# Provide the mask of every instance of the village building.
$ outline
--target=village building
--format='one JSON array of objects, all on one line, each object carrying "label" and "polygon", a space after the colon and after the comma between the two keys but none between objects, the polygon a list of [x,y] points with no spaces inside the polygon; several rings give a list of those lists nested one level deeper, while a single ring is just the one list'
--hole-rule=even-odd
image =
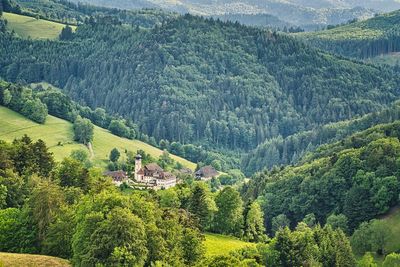
[{"label": "village building", "polygon": [[127,173],[121,170],[117,171],[108,171],[103,173],[104,176],[107,176],[112,178],[113,183],[117,186],[119,186],[125,182],[129,181],[128,180],[128,176]]},{"label": "village building", "polygon": [[155,163],[151,163],[144,166],[142,166],[141,157],[140,155],[137,155],[135,161],[135,169],[134,178],[136,182],[144,184],[156,190],[161,189],[167,189],[173,187],[177,184],[177,180],[176,176],[169,172],[164,171],[160,166]]},{"label": "village building", "polygon": [[219,174],[217,170],[211,166],[205,166],[199,169],[199,170],[195,172],[196,179],[204,181],[212,180],[211,179],[218,176]]}]

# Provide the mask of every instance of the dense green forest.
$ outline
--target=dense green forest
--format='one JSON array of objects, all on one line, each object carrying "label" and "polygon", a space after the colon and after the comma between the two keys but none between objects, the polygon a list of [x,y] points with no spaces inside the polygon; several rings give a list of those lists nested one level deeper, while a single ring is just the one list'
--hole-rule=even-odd
[{"label": "dense green forest", "polygon": [[395,11],[390,13],[379,15],[367,20],[361,21],[352,21],[351,23],[341,26],[333,27],[327,30],[307,33],[299,35],[311,44],[324,50],[345,56],[365,59],[376,56],[400,51],[400,30],[399,26],[400,20],[400,11]]},{"label": "dense green forest", "polygon": [[188,159],[197,163],[199,167],[206,165],[213,165],[219,170],[226,171],[239,166],[239,157],[236,153],[225,150],[223,152],[214,151],[190,144],[183,145],[178,142],[170,142],[166,140],[161,140],[157,143],[154,137],[150,137],[139,131],[138,126],[131,121],[118,116],[113,116],[101,108],[92,109],[86,106],[79,105],[57,88],[50,86],[46,88],[41,84],[34,84],[27,86],[5,82],[0,80],[0,104],[13,110],[38,123],[44,123],[47,115],[48,114],[64,119],[73,123],[78,122],[77,118],[81,117],[100,127],[110,130],[110,132],[118,136],[130,139],[137,139],[159,148],[163,150],[167,150],[174,154]]},{"label": "dense green forest", "polygon": [[75,100],[92,108],[102,107],[108,111],[133,121],[138,125],[139,131],[155,138],[158,143],[161,139],[218,148],[250,150],[269,138],[280,136],[286,137],[300,131],[309,130],[319,125],[347,119],[381,109],[396,99],[398,92],[398,76],[391,70],[353,62],[317,51],[291,37],[273,32],[246,27],[235,23],[228,23],[186,15],[171,19],[151,29],[144,29],[121,23],[100,15],[94,17],[86,24],[79,26],[71,41],[36,41],[17,38],[8,33],[3,33],[0,39],[1,67],[0,75],[6,80],[24,83],[47,81],[61,88]]},{"label": "dense green forest", "polygon": [[261,171],[265,168],[269,169],[275,166],[281,166],[295,164],[300,160],[308,153],[314,151],[319,145],[335,142],[359,131],[361,131],[381,123],[389,123],[400,119],[400,103],[396,102],[392,107],[357,118],[351,120],[328,124],[309,131],[300,132],[285,138],[279,137],[268,139],[254,150],[243,156],[241,166],[243,171],[249,175],[257,171]]},{"label": "dense green forest", "polygon": [[399,168],[400,142],[399,144],[400,121],[389,124],[379,125],[358,133],[332,144],[319,147],[315,152],[309,154],[301,160],[301,164],[282,168],[275,168],[270,171],[265,171],[254,176],[250,183],[244,186],[242,192],[245,198],[253,199],[258,197],[262,199],[263,207],[266,217],[266,226],[268,230],[274,222],[283,218],[287,220],[288,225],[294,226],[308,214],[313,214],[319,223],[325,223],[330,215],[334,214],[346,216],[348,231],[352,232],[361,223],[372,219],[379,215],[384,214],[392,207],[398,204],[400,183]]},{"label": "dense green forest", "polygon": [[[172,189],[157,191],[126,191],[125,187],[117,188],[95,168],[87,169],[82,162],[72,158],[66,158],[59,165],[55,163],[45,144],[40,140],[34,143],[27,135],[10,144],[0,141],[0,250],[4,252],[39,253],[70,259],[74,266],[91,266],[95,265],[114,266],[293,266],[302,266],[306,263],[321,266],[354,266],[356,261],[345,230],[339,220],[333,220],[323,227],[318,225],[315,217],[307,216],[291,232],[283,220],[275,220],[272,227],[273,237],[269,238],[265,232],[264,217],[259,201],[243,202],[238,191],[229,186],[212,194],[208,185],[202,182],[185,182]],[[205,257],[204,231],[234,235],[259,245],[232,252],[225,256]],[[378,223],[365,224],[358,232],[368,228],[373,233]],[[388,260],[397,260],[398,254],[391,254]],[[357,244],[357,239],[352,238],[352,243]]]}]

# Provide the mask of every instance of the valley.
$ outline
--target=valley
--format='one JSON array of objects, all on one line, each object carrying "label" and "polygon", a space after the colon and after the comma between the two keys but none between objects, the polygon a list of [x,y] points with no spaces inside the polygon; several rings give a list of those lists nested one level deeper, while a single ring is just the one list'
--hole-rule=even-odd
[{"label": "valley", "polygon": [[294,266],[389,267],[400,266],[400,241],[400,68],[398,62],[398,44],[399,4],[393,0],[343,1],[279,1],[214,1],[192,0],[173,1],[143,0],[138,1],[0,0],[0,266],[158,266],[229,267]]}]

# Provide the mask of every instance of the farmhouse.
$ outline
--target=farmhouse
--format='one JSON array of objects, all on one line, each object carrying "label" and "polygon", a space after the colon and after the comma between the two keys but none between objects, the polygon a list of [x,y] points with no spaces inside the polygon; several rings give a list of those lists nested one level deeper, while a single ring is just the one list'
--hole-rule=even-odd
[{"label": "farmhouse", "polygon": [[205,166],[196,171],[195,174],[196,178],[200,180],[207,181],[212,179],[213,178],[218,176],[219,174],[217,170],[216,170],[211,166]]},{"label": "farmhouse", "polygon": [[142,167],[141,156],[137,154],[135,161],[135,170],[134,177],[136,182],[145,184],[155,189],[166,189],[174,186],[177,184],[177,180],[176,176],[169,172],[164,171],[162,168],[155,163],[151,163],[146,165]]},{"label": "farmhouse", "polygon": [[121,171],[108,171],[103,173],[104,177],[105,176],[111,177],[114,184],[118,186],[120,186],[120,185],[128,180],[128,176],[126,172],[119,170]]}]

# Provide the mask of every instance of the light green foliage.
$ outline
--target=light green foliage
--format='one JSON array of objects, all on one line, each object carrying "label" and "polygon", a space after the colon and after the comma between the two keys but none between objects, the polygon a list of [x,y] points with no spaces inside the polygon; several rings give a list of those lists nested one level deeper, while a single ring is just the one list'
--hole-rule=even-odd
[{"label": "light green foliage", "polygon": [[43,252],[48,255],[52,255],[68,259],[72,258],[72,236],[74,232],[76,224],[74,220],[74,211],[73,207],[64,206],[56,216],[52,223],[49,225],[45,240],[43,242]]},{"label": "light green foliage", "polygon": [[390,253],[392,254],[387,255],[383,263],[383,267],[395,267],[400,266],[400,254],[394,253]]},{"label": "light green foliage", "polygon": [[11,102],[12,96],[9,90],[7,89],[3,91],[3,94],[2,99],[3,97],[3,102],[2,104],[6,106]]},{"label": "light green foliage", "polygon": [[181,203],[178,195],[175,189],[174,188],[170,188],[172,189],[162,190],[158,191],[157,193],[160,199],[160,207],[165,208],[179,208],[181,205]]},{"label": "light green foliage", "polygon": [[107,216],[107,219],[100,223],[97,229],[93,233],[90,240],[95,246],[90,249],[90,253],[95,259],[94,263],[105,263],[119,265],[132,266],[136,265],[140,266],[144,264],[148,252],[146,246],[146,234],[143,221],[138,217],[130,212],[128,209],[123,209],[118,207],[111,210]]},{"label": "light green foliage", "polygon": [[236,236],[241,237],[243,234],[242,230],[244,221],[243,220],[243,203],[241,199],[240,194],[232,187],[228,186],[221,190],[216,197],[215,201],[218,209],[215,215],[214,222],[214,230],[218,233],[228,234]]},{"label": "light green foliage", "polygon": [[38,182],[33,189],[31,195],[29,199],[29,206],[32,212],[32,218],[38,231],[38,239],[41,243],[45,239],[46,235],[46,231],[55,218],[57,213],[63,204],[64,200],[61,192],[61,188],[53,182],[44,180]]},{"label": "light green foliage", "polygon": [[264,241],[268,238],[265,234],[264,219],[264,215],[262,210],[258,202],[254,201],[256,202],[251,203],[249,207],[247,207],[248,209],[247,214],[245,214],[244,221],[245,219],[244,228],[244,238],[252,242],[262,242]]},{"label": "light green foliage", "polygon": [[21,111],[21,114],[36,122],[43,124],[45,122],[47,115],[47,109],[46,105],[42,103],[39,99],[35,99],[33,100],[27,100],[24,105]]},{"label": "light green foliage", "polygon": [[14,208],[10,208],[6,209],[0,209],[0,251],[17,252],[23,252],[27,253],[31,252],[35,252],[35,248],[36,236],[35,228],[31,227],[32,223],[29,219],[28,215],[24,209],[24,211]]},{"label": "light green foliage", "polygon": [[73,150],[70,155],[70,158],[74,159],[80,162],[86,167],[88,168],[92,166],[92,164],[89,158],[89,153],[87,149],[75,149],[77,150]]},{"label": "light green foliage", "polygon": [[85,145],[93,141],[94,131],[94,127],[90,120],[85,118],[80,118],[82,117],[78,116],[73,125],[74,135],[74,140]]},{"label": "light green foliage", "polygon": [[368,251],[376,252],[381,255],[385,255],[386,248],[391,235],[392,235],[391,230],[383,221],[377,220],[372,220],[370,223],[366,222],[362,223],[358,229],[354,232],[351,238],[351,243],[355,253],[359,254],[363,254]]},{"label": "light green foliage", "polygon": [[194,185],[190,198],[189,205],[189,211],[198,219],[199,225],[202,230],[210,229],[212,225],[211,226],[214,216],[214,215],[217,210],[216,203],[212,197],[208,187],[205,183],[199,182]]},{"label": "light green foliage", "polygon": [[358,267],[376,267],[378,266],[374,260],[372,253],[368,252],[367,252],[357,264]]},{"label": "light green foliage", "polygon": [[130,133],[129,130],[122,121],[118,120],[112,120],[108,128],[112,133],[118,136],[123,137],[129,137]]}]

